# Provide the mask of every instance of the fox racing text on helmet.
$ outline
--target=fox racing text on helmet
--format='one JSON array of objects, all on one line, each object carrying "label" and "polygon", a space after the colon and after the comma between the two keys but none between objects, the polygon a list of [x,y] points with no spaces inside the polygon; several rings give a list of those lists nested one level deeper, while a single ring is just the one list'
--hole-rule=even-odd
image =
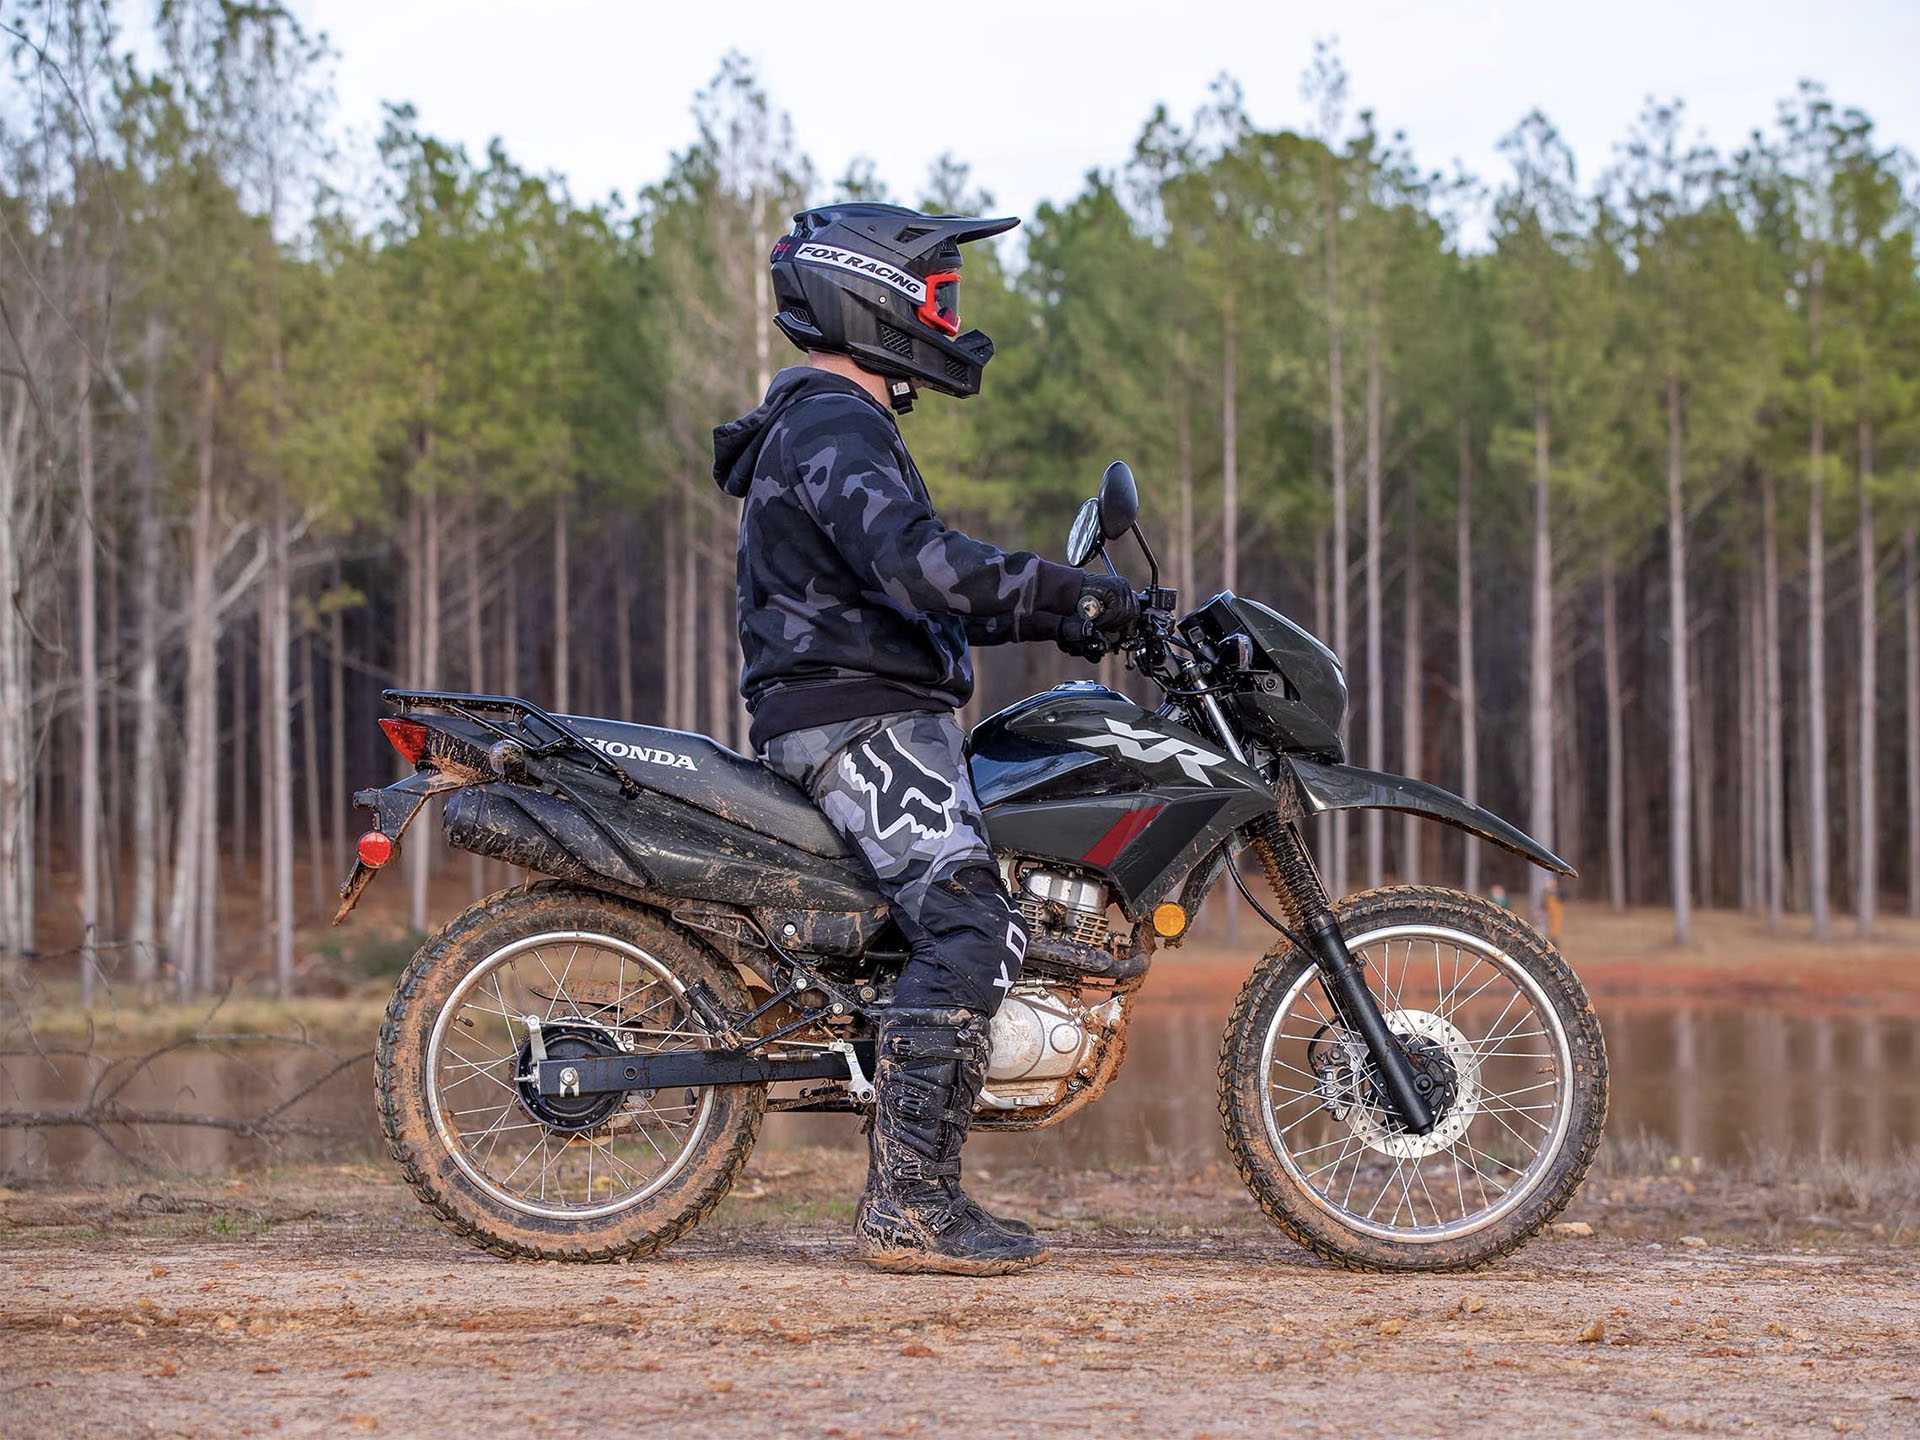
[{"label": "fox racing text on helmet", "polygon": [[910,409],[916,382],[962,398],[979,392],[982,369],[994,352],[992,340],[979,329],[960,333],[960,245],[1012,229],[1018,219],[926,215],[894,205],[856,202],[821,206],[795,215],[793,230],[774,245],[770,258],[778,328],[801,350],[847,354],[864,368],[886,378],[894,409]]}]

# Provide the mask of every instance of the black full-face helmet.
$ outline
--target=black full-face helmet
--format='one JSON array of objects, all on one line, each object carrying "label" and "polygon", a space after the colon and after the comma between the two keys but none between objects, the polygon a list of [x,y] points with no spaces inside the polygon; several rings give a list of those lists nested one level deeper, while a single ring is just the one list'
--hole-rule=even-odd
[{"label": "black full-face helmet", "polygon": [[910,409],[916,382],[962,398],[979,393],[982,369],[995,349],[983,331],[960,332],[961,245],[1013,229],[1019,219],[925,215],[899,206],[850,201],[796,214],[793,230],[774,245],[770,257],[778,328],[801,350],[847,354],[865,369],[886,377],[895,410]]}]

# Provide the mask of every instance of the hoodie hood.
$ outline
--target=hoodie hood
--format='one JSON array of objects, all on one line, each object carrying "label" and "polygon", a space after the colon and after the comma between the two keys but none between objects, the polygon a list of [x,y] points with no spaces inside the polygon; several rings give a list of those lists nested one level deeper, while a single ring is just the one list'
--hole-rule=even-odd
[{"label": "hoodie hood", "polygon": [[776,420],[798,402],[818,394],[843,394],[859,396],[892,422],[891,414],[856,383],[830,371],[810,366],[794,366],[777,372],[762,403],[748,414],[713,429],[715,458],[713,477],[720,490],[738,499],[748,495],[764,440]]}]

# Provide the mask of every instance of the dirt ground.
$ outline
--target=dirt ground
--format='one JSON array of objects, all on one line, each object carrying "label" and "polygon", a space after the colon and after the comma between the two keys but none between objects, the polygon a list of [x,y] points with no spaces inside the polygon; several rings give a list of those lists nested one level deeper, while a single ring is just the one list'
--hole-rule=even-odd
[{"label": "dirt ground", "polygon": [[1362,1277],[1323,1266],[1264,1223],[1224,1166],[1195,1173],[973,1174],[971,1184],[990,1204],[1038,1219],[1056,1254],[1042,1270],[990,1281],[879,1276],[852,1260],[845,1226],[860,1178],[845,1151],[762,1151],[717,1216],[660,1260],[606,1268],[504,1263],[438,1230],[384,1168],[302,1169],[234,1179],[0,1192],[0,1434],[752,1432],[757,1435],[1090,1434],[1629,1434],[1684,1429],[1757,1433],[1920,1433],[1920,1192],[1912,1165],[1891,1173],[1595,1175],[1562,1225],[1497,1270],[1464,1277]]}]

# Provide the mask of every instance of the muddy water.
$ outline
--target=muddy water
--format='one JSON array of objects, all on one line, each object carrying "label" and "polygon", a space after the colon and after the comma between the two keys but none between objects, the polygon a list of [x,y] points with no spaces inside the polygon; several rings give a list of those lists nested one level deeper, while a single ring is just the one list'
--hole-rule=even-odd
[{"label": "muddy water", "polygon": [[[1749,1009],[1614,1007],[1600,1004],[1613,1077],[1609,1134],[1617,1140],[1645,1139],[1673,1153],[1716,1162],[1782,1152],[1837,1154],[1878,1160],[1920,1143],[1920,1019],[1874,1014],[1817,1016]],[[968,1148],[976,1163],[1031,1163],[1068,1169],[1144,1162],[1188,1167],[1222,1155],[1214,1079],[1225,1006],[1148,999],[1134,1023],[1125,1067],[1104,1100],[1054,1129],[1013,1135],[979,1134]],[[286,1113],[316,1133],[285,1137],[273,1145],[222,1130],[154,1126],[141,1132],[144,1144],[117,1127],[103,1133],[160,1167],[198,1172],[287,1160],[365,1160],[381,1154],[370,1101],[371,1067],[364,1061],[328,1081]],[[256,1117],[336,1063],[338,1056],[249,1053],[234,1055],[193,1053],[168,1055],[127,1086],[118,1099],[131,1108]],[[124,1165],[103,1138],[81,1129],[0,1130],[0,1179],[103,1175]],[[0,1112],[68,1109],[87,1094],[94,1073],[75,1057],[0,1061]],[[860,1145],[856,1123],[844,1116],[775,1115],[768,1122],[763,1145]]]}]

